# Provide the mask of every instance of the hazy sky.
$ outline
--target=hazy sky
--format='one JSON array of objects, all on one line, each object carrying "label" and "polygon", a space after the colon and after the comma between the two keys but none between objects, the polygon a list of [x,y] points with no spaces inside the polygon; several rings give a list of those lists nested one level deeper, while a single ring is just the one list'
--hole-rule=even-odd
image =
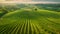
[{"label": "hazy sky", "polygon": [[55,2],[60,2],[60,0],[32,0],[35,1],[44,1]]},{"label": "hazy sky", "polygon": [[[56,2],[60,3],[60,0],[0,0],[0,3],[14,3],[25,2],[36,3],[48,3],[51,2],[49,3],[53,2],[51,3]],[[19,2],[16,2],[17,1]]]},{"label": "hazy sky", "polygon": [[53,2],[60,2],[60,0],[0,0],[1,1],[38,1],[36,2],[40,1],[44,1]]}]

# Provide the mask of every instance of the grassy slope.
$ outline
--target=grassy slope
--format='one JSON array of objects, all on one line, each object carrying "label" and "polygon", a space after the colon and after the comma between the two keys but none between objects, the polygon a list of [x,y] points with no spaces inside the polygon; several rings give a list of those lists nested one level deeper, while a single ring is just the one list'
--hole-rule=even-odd
[{"label": "grassy slope", "polygon": [[0,23],[1,23],[0,26],[0,33],[3,34],[41,34],[39,33],[44,34],[60,34],[60,20],[59,22],[60,18],[60,13],[46,10],[41,9],[37,11],[29,10],[18,10],[14,12],[9,13],[2,17]]}]

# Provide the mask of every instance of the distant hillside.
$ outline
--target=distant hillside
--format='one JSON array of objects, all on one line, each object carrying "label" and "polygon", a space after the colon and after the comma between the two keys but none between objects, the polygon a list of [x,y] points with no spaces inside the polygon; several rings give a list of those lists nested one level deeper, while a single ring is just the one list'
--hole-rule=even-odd
[{"label": "distant hillside", "polygon": [[41,9],[44,9],[54,11],[60,12],[60,4],[36,4],[34,5]]}]

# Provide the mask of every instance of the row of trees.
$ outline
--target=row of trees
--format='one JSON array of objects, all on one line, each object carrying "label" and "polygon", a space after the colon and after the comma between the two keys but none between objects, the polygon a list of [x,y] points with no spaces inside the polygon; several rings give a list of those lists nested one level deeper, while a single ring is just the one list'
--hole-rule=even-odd
[{"label": "row of trees", "polygon": [[37,11],[37,7],[35,6],[22,4],[18,4],[14,5],[0,5],[0,17],[1,17],[7,13],[12,12],[16,10],[18,10],[22,8],[27,7],[33,10],[33,11]]},{"label": "row of trees", "polygon": [[50,10],[58,12],[60,12],[60,4],[35,4],[38,8],[43,9]]},{"label": "row of trees", "polygon": [[18,6],[12,6],[4,5],[0,5],[0,17],[1,17],[7,13],[12,12],[19,9]]}]

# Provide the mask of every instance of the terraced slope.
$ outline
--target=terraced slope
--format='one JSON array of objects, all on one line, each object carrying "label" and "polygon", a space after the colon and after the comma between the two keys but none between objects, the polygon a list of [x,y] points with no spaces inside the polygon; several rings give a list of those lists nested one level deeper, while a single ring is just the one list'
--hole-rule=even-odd
[{"label": "terraced slope", "polygon": [[31,10],[32,11],[24,10],[17,10],[17,11],[9,13],[4,16],[0,19],[0,34],[60,34],[60,20],[59,22],[60,18],[60,13],[55,12],[46,10],[33,11]]}]

